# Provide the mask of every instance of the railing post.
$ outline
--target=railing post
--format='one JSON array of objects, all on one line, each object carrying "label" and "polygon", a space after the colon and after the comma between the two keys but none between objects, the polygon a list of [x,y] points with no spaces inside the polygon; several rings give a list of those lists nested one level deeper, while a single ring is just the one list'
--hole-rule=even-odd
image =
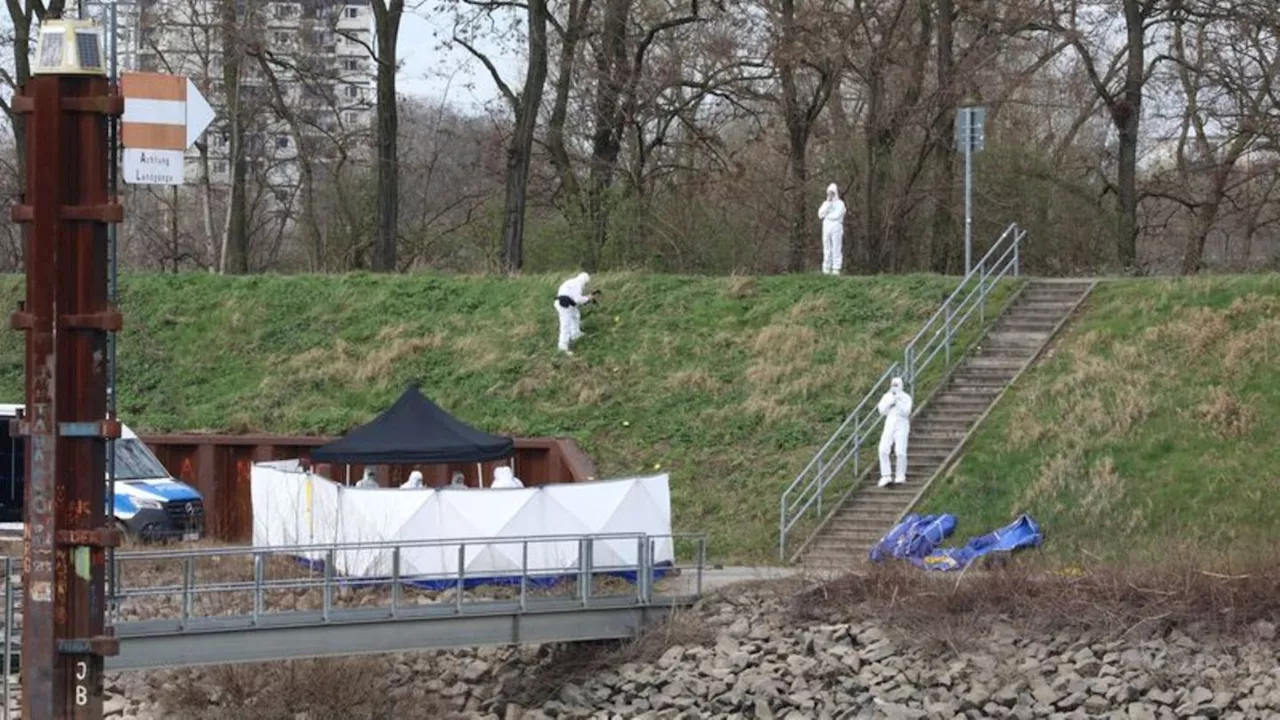
[{"label": "railing post", "polygon": [[522,548],[521,572],[519,592],[519,608],[522,613],[526,609],[527,587],[527,580],[529,571],[528,554],[528,539],[521,540]]},{"label": "railing post", "polygon": [[646,536],[646,571],[645,600],[646,604],[652,603],[653,585],[654,575],[656,572],[656,560],[655,541],[651,536]]},{"label": "railing post", "polygon": [[820,458],[817,467],[817,485],[816,494],[815,513],[817,517],[822,518],[821,506],[824,488],[825,488],[825,479],[823,471],[823,464]]},{"label": "railing post", "polygon": [[780,500],[779,529],[779,541],[778,548],[779,562],[785,562],[785,545],[787,532],[786,525],[787,516],[786,513],[786,496],[785,493]]},{"label": "railing post", "polygon": [[465,565],[465,551],[466,543],[460,543],[458,549],[458,562],[455,607],[458,614],[462,612],[464,589]]},{"label": "railing post", "polygon": [[192,586],[194,583],[194,559],[191,555],[184,558],[183,569],[183,578],[181,604],[182,604],[181,613],[180,628],[185,629],[191,614],[192,604]]},{"label": "railing post", "polygon": [[334,548],[329,548],[326,552],[323,575],[323,583],[322,618],[324,622],[328,622],[330,618],[330,613],[332,606],[332,592],[333,586],[335,558],[336,554]]},{"label": "railing post", "polygon": [[[641,535],[637,539],[636,590],[636,601],[638,605],[643,605],[645,579],[646,575],[644,558],[645,536]],[[780,545],[780,555],[782,554]]]},{"label": "railing post", "polygon": [[13,635],[14,612],[13,561],[11,557],[6,557],[4,563],[5,581],[3,618],[4,624],[3,639],[4,643],[3,672],[4,676],[3,681],[4,706],[3,715],[4,720],[9,720],[10,716],[11,689],[10,680],[12,669]]},{"label": "railing post", "polygon": [[260,617],[263,611],[262,594],[262,590],[264,570],[264,558],[263,554],[259,552],[254,552],[254,578],[253,601],[252,623],[254,626],[258,625]]},{"label": "railing post", "polygon": [[706,560],[706,537],[699,537],[696,583],[696,597],[702,597],[703,576]]},{"label": "railing post", "polygon": [[950,368],[952,351],[952,322],[954,315],[954,309],[949,301],[946,306],[946,311],[944,317],[944,336],[945,350],[946,366]]},{"label": "railing post", "polygon": [[1014,277],[1020,277],[1020,242],[1025,233],[1020,233],[1015,230],[1014,238],[1013,261],[1013,273]]},{"label": "railing post", "polygon": [[401,591],[400,581],[401,567],[401,547],[397,545],[393,548],[392,565],[392,579],[393,583],[392,592],[392,598],[391,617],[397,617]]},{"label": "railing post", "polygon": [[588,606],[591,595],[592,575],[592,555],[594,547],[594,538],[588,536],[580,540],[580,563],[581,575],[579,592],[581,604],[584,608]]}]

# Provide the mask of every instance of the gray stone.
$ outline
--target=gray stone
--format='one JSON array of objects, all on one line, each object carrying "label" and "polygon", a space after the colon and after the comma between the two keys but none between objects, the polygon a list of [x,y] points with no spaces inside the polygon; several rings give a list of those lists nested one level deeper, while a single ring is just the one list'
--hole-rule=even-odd
[{"label": "gray stone", "polygon": [[103,704],[103,717],[109,717],[123,714],[127,706],[125,698],[121,696],[111,696],[104,699]]},{"label": "gray stone", "polygon": [[1155,703],[1166,706],[1173,706],[1177,701],[1175,693],[1171,690],[1157,689],[1147,693],[1147,699]]},{"label": "gray stone", "polygon": [[1277,628],[1275,624],[1264,620],[1259,620],[1251,628],[1255,636],[1260,640],[1268,642],[1276,640],[1277,636]]},{"label": "gray stone", "polygon": [[768,702],[763,698],[756,698],[754,705],[754,717],[760,720],[773,720],[775,716]]},{"label": "gray stone", "polygon": [[1055,704],[1060,710],[1067,711],[1075,710],[1077,708],[1081,707],[1088,698],[1086,694],[1082,692],[1073,692]]},{"label": "gray stone", "polygon": [[1104,712],[1111,708],[1111,702],[1104,697],[1092,695],[1085,700],[1083,707],[1086,712],[1093,714],[1099,714]]},{"label": "gray stone", "polygon": [[685,651],[684,647],[676,645],[664,652],[657,662],[657,666],[664,670],[670,669],[679,663],[684,657]]}]

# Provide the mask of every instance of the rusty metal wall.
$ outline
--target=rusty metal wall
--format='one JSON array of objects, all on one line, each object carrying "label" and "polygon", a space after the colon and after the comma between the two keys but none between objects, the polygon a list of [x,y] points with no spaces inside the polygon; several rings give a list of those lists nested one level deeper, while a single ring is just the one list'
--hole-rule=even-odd
[{"label": "rusty metal wall", "polygon": [[[312,450],[334,439],[326,437],[259,435],[174,434],[140,436],[173,476],[195,487],[204,497],[208,533],[214,539],[235,542],[251,540],[253,523],[250,492],[250,467],[255,462],[280,459],[309,459]],[[526,487],[561,482],[581,482],[595,477],[595,466],[573,440],[566,438],[516,438],[515,443],[514,471]],[[492,481],[493,468],[507,463],[499,462],[419,466],[384,466],[377,469],[380,485],[391,487],[403,483],[414,469],[421,471],[428,486],[448,485],[454,472],[462,472],[469,486],[478,487],[478,472],[482,472],[486,486]],[[340,482],[350,478],[352,482],[362,477],[364,465],[317,465],[317,472]]]}]

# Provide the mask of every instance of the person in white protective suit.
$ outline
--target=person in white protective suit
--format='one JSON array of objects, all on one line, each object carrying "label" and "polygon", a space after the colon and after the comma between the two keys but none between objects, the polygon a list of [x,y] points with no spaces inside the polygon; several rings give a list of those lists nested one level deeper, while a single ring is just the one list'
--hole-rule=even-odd
[{"label": "person in white protective suit", "polygon": [[[891,382],[890,390],[882,397],[877,406],[878,411],[885,418],[883,431],[879,446],[880,478],[878,486],[885,487],[892,482],[900,484],[905,482],[907,469],[907,448],[913,402],[911,396],[905,392],[901,378],[894,377]],[[896,453],[896,474],[891,474],[890,455],[891,448]]]},{"label": "person in white protective suit", "polygon": [[373,468],[365,468],[363,476],[355,485],[356,488],[378,488],[379,486],[374,477],[374,472]]},{"label": "person in white protective suit", "polygon": [[823,258],[822,270],[823,274],[840,275],[842,268],[843,246],[843,223],[847,208],[838,195],[838,186],[833,182],[826,189],[826,200],[819,206],[818,215],[822,222]]},{"label": "person in white protective suit", "polygon": [[559,327],[558,349],[572,356],[571,344],[582,336],[580,325],[580,306],[593,301],[594,297],[585,293],[585,287],[590,279],[589,273],[583,272],[563,282],[557,291],[554,306],[558,315]]},{"label": "person in white protective suit", "polygon": [[494,469],[494,478],[490,489],[513,488],[520,488],[524,487],[522,482],[514,476],[513,470],[509,467],[505,466],[499,466]]},{"label": "person in white protective suit", "polygon": [[415,470],[411,472],[407,481],[401,485],[401,489],[418,489],[424,487],[423,476],[420,471]]}]

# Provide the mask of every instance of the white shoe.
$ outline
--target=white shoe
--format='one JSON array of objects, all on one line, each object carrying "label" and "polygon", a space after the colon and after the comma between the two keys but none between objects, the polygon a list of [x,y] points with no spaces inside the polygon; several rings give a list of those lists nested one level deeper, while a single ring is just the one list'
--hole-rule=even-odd
[{"label": "white shoe", "polygon": [[890,477],[886,476],[879,479],[878,487],[882,488],[888,486],[892,481]]},{"label": "white shoe", "polygon": [[898,477],[893,480],[894,485],[895,484],[904,484],[905,482],[905,478],[903,477]]},{"label": "white shoe", "polygon": [[574,354],[571,350],[562,348],[559,350],[566,355],[571,356],[575,355]]}]

